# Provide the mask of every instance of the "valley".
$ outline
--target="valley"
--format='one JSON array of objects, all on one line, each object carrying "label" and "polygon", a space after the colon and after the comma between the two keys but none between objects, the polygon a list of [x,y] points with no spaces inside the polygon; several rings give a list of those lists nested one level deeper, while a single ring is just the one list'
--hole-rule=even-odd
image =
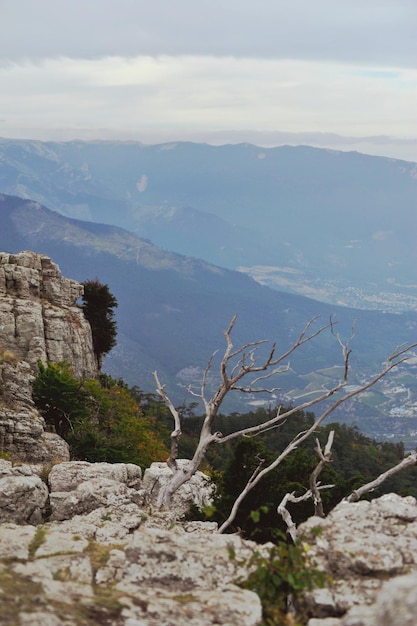
[{"label": "valley", "polygon": [[[0,191],[36,201],[67,217],[122,227],[159,247],[229,269],[250,268],[259,275],[267,267],[290,268],[293,280],[292,290],[329,303],[366,308],[400,311],[415,309],[417,277],[416,225],[417,167],[416,163],[349,152],[341,152],[301,146],[295,147],[261,148],[248,144],[213,146],[183,142],[154,145],[118,141],[88,142],[48,142],[0,139]],[[286,290],[284,274],[268,271],[268,286]]]},{"label": "valley", "polygon": [[410,310],[417,311],[417,285],[397,285],[393,282],[390,290],[380,291],[376,289],[372,290],[372,285],[366,287],[358,287],[340,280],[310,276],[300,270],[296,270],[292,268],[268,266],[255,266],[251,267],[238,267],[237,270],[247,274],[262,285],[312,298],[326,303],[362,309],[379,310],[394,313]]},{"label": "valley", "polygon": [[[338,319],[338,331],[346,340],[356,320],[351,369],[352,386],[373,374],[396,346],[417,340],[416,163],[305,147],[258,148],[248,144],[215,147],[201,144],[178,143],[147,146],[133,142],[51,142],[0,140],[0,248],[12,252],[28,249],[51,256],[65,274],[81,281],[97,277],[108,285],[118,300],[118,343],[105,361],[105,370],[150,393],[154,390],[152,372],[156,369],[177,404],[192,401],[186,386],[200,384],[207,361],[216,350],[223,350],[223,332],[235,312],[239,317],[235,338],[237,345],[262,338],[277,342],[283,350],[312,317]],[[334,419],[356,425],[374,437],[417,441],[416,364],[413,359],[391,375],[388,381],[334,415]],[[340,362],[337,344],[322,339],[291,363],[291,372],[278,381],[282,391],[273,397],[258,396],[231,400],[225,410],[243,412],[262,403],[292,403],[332,380]],[[214,366],[211,384],[215,387],[218,365]]]}]

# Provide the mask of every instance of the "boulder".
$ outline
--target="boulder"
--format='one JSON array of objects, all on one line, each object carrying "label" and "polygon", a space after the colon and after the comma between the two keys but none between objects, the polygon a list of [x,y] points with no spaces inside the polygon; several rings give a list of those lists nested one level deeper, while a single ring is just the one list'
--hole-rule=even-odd
[{"label": "boulder", "polygon": [[417,613],[417,573],[399,577],[384,584],[381,591],[378,595],[373,610],[373,614],[370,618],[369,626],[392,626],[395,624],[401,624],[401,626],[415,626]]},{"label": "boulder", "polygon": [[40,477],[33,473],[32,469],[28,466],[23,466],[13,467],[11,463],[0,459],[0,522],[14,522],[18,524],[35,524],[40,523],[43,519],[44,511],[48,502],[48,490],[45,484]]},{"label": "boulder", "polygon": [[132,502],[138,504],[142,501],[142,497],[137,490],[128,488],[124,483],[104,478],[95,478],[79,484],[75,490],[67,492],[51,492],[50,496],[51,520],[62,520],[69,519],[77,515],[88,513],[100,507],[108,507],[115,508]]},{"label": "boulder", "polygon": [[415,626],[417,611],[417,573],[396,577],[382,584],[381,590],[377,594],[374,602],[366,605],[355,605],[341,618],[310,619],[307,626],[394,626],[398,625],[405,626]]},{"label": "boulder", "polygon": [[51,470],[48,477],[48,483],[52,492],[66,492],[75,490],[82,483],[94,479],[104,478],[118,482],[123,483],[128,487],[136,489],[140,488],[142,475],[141,468],[135,464],[113,463],[113,464],[104,462],[92,463],[84,461],[73,461],[71,462],[66,462],[55,465]]},{"label": "boulder", "polygon": [[[179,488],[174,494],[170,508],[170,512],[171,516],[178,519],[184,516],[189,510],[191,505],[195,505],[200,509],[211,504],[213,497],[213,486],[208,476],[202,472],[197,471],[195,475],[186,483]],[[166,463],[156,462],[144,471],[143,483],[142,487],[144,492],[145,504],[156,505],[160,488],[169,481],[172,476],[172,470],[168,467]],[[189,461],[186,459],[177,459],[178,468],[184,467]]]},{"label": "boulder", "polygon": [[48,482],[50,489],[50,498],[51,520],[68,520],[77,515],[83,515],[102,507],[109,507],[116,508],[130,503],[141,504],[144,496],[137,490],[141,485],[141,468],[135,464],[111,463],[91,463],[83,461],[61,463],[54,466],[49,473]]},{"label": "boulder", "polygon": [[[386,591],[393,582],[402,579],[405,573],[417,574],[417,503],[413,497],[401,497],[395,494],[388,494],[370,501],[362,501],[354,503],[342,502],[324,519],[313,517],[299,527],[299,533],[303,537],[311,566],[326,572],[329,582],[324,589],[317,589],[305,595],[309,610],[314,617],[308,626],[334,626],[336,618],[342,626],[370,626],[379,622],[373,622],[369,607],[374,605],[380,592],[380,598],[393,600],[394,596]],[[387,585],[381,593],[385,580]]]}]

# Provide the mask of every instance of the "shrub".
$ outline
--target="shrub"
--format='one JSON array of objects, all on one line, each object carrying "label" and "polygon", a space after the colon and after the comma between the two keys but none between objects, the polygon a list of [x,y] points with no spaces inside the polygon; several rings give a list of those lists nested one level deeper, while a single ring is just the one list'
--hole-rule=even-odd
[{"label": "shrub", "polygon": [[[239,581],[239,586],[256,592],[261,600],[263,612],[263,621],[261,626],[278,626],[301,625],[306,623],[308,619],[303,605],[302,596],[302,591],[310,591],[315,587],[323,587],[326,581],[326,577],[324,573],[318,570],[307,561],[308,545],[301,538],[295,545],[288,542],[283,534],[281,539],[270,551],[267,557],[262,556],[256,551],[248,563],[255,568],[245,581]],[[289,599],[295,610],[295,618],[288,610]]]},{"label": "shrub", "polygon": [[13,364],[17,362],[17,358],[14,352],[10,350],[4,349],[5,350],[0,350],[0,362],[5,363],[11,363]]},{"label": "shrub", "polygon": [[88,380],[81,382],[75,379],[68,363],[60,363],[39,364],[39,373],[33,384],[33,400],[47,422],[55,427],[56,432],[70,444],[72,458],[96,462],[100,461],[134,463],[146,468],[154,461],[167,459],[168,451],[162,440],[168,435],[151,414],[145,414],[125,383],[121,380],[114,380],[109,375],[101,376],[99,380]]},{"label": "shrub", "polygon": [[87,395],[88,419],[83,416],[74,420],[73,425],[73,430],[68,439],[74,456],[80,459],[91,461],[132,462],[147,468],[153,461],[166,459],[168,455],[167,449],[158,433],[154,420],[150,417],[144,415],[140,407],[130,394],[128,389],[116,381],[103,388],[97,380],[88,380],[83,384]]},{"label": "shrub", "polygon": [[74,378],[69,364],[64,362],[50,363],[45,366],[40,360],[38,364],[39,372],[34,382],[32,390],[32,396],[36,406],[40,411],[47,424],[53,425],[57,434],[65,438],[72,425],[72,421],[76,418],[81,418],[86,416],[85,396],[80,381]]}]

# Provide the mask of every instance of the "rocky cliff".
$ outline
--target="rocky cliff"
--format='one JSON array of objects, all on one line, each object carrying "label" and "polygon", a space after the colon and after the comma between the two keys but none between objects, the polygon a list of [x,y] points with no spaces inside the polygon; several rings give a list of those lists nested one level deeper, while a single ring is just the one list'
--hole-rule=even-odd
[{"label": "rocky cliff", "polygon": [[97,373],[97,363],[93,351],[91,329],[76,301],[82,295],[83,285],[62,276],[58,267],[49,257],[26,251],[19,254],[0,253],[0,452],[9,452],[13,459],[36,463],[69,458],[66,443],[52,433],[45,432],[45,422],[34,408],[31,396],[31,385],[37,370],[37,361],[69,361],[72,365],[75,375],[82,377],[94,377]]}]

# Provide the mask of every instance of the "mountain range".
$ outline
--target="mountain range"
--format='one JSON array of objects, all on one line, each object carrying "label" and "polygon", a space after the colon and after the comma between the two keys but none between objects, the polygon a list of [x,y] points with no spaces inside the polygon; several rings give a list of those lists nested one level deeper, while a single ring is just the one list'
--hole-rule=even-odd
[{"label": "mountain range", "polygon": [[0,191],[34,200],[68,217],[119,226],[152,241],[155,245],[229,269],[240,269],[264,284],[283,290],[310,296],[329,303],[392,311],[417,310],[417,250],[416,246],[417,200],[417,163],[350,152],[343,152],[307,147],[260,148],[249,144],[214,146],[184,142],[148,146],[135,142],[50,142],[4,139],[0,141]]},{"label": "mountain range", "polygon": [[[139,237],[118,227],[69,218],[48,209],[37,202],[3,194],[0,198],[0,250],[12,253],[28,249],[51,256],[65,275],[81,281],[96,277],[108,284],[117,299],[118,344],[105,361],[105,370],[148,392],[155,388],[151,372],[157,370],[161,379],[176,402],[190,401],[186,391],[187,384],[200,382],[207,361],[216,349],[224,350],[223,332],[235,312],[239,315],[233,336],[235,345],[260,339],[276,341],[280,352],[285,350],[311,318],[320,314],[319,323],[325,323],[332,314],[339,322],[337,328],[343,338],[349,337],[353,320],[357,319],[352,359],[352,385],[379,368],[381,362],[399,344],[412,342],[416,335],[417,315],[413,312],[393,314],[330,305],[297,295],[277,291],[261,285],[243,273],[223,268],[198,259],[166,251]],[[388,387],[377,389],[337,417],[350,422],[355,421],[373,433],[410,433],[416,429],[416,419],[412,417],[417,395],[414,371],[417,359],[398,371]],[[291,362],[291,371],[282,378],[282,393],[272,398],[259,398],[266,402],[291,401],[326,384],[340,374],[340,352],[336,341],[327,335],[307,345]],[[247,398],[245,408],[256,406],[257,398]],[[411,411],[411,415],[398,413],[399,404]],[[243,409],[242,404],[233,404],[231,409]],[[218,372],[215,366],[211,377]]]}]

